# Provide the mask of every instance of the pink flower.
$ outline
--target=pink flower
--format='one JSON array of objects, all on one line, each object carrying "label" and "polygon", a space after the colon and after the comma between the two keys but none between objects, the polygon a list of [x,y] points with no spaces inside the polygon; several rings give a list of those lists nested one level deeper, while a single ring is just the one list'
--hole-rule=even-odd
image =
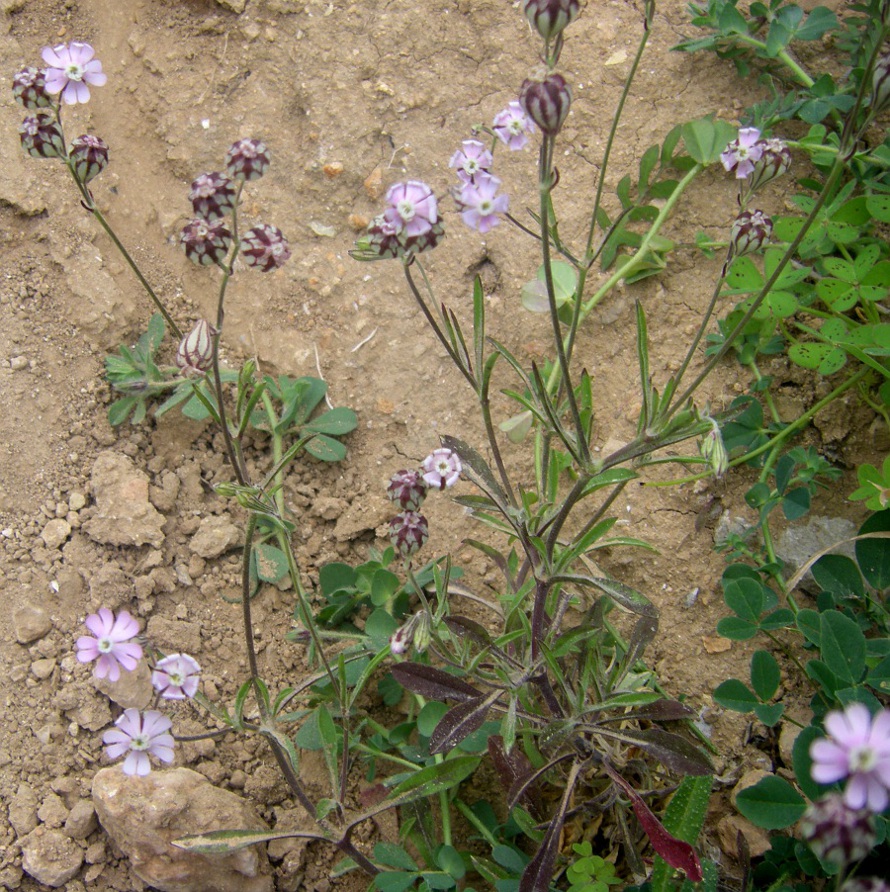
[{"label": "pink flower", "polygon": [[115,618],[113,612],[107,608],[101,608],[98,613],[87,616],[84,624],[95,637],[83,636],[76,641],[77,659],[81,662],[89,662],[98,658],[94,674],[98,679],[108,677],[111,682],[116,682],[120,676],[120,666],[127,671],[134,670],[142,656],[142,647],[132,640],[139,632],[138,622],[127,612],[123,611]]},{"label": "pink flower", "polygon": [[509,201],[508,196],[496,194],[501,182],[498,178],[480,171],[473,182],[466,182],[455,194],[455,199],[465,224],[485,234],[500,222],[497,215],[508,211]]},{"label": "pink flower", "polygon": [[126,754],[126,758],[122,767],[125,774],[143,776],[148,774],[151,769],[149,757],[153,756],[166,764],[172,762],[174,757],[173,748],[175,739],[168,732],[172,725],[171,719],[152,709],[143,713],[133,708],[128,708],[115,722],[117,728],[105,732],[102,739],[106,747],[106,754],[112,759],[118,759]]},{"label": "pink flower", "polygon": [[456,168],[456,172],[462,183],[469,183],[474,181],[474,177],[482,173],[488,173],[493,162],[492,154],[481,141],[472,139],[462,141],[462,146],[452,157],[449,163],[449,167]]},{"label": "pink flower", "polygon": [[457,454],[444,447],[435,450],[425,458],[422,464],[424,473],[423,478],[430,487],[442,490],[455,484],[459,478],[462,468],[461,461]]},{"label": "pink flower", "polygon": [[890,710],[882,709],[872,718],[867,707],[861,703],[851,703],[844,712],[834,711],[827,714],[824,723],[828,736],[811,743],[810,754],[813,761],[812,776],[816,782],[826,784],[849,778],[844,794],[845,803],[852,809],[866,808],[875,813],[883,812],[890,800]]},{"label": "pink flower", "polygon": [[495,116],[493,123],[493,128],[496,135],[512,151],[522,150],[528,141],[528,136],[536,131],[535,125],[527,115],[518,101],[514,100],[509,103],[507,107]]},{"label": "pink flower", "polygon": [[95,54],[94,49],[88,44],[76,41],[69,44],[60,44],[55,47],[45,47],[42,51],[42,57],[48,66],[46,73],[46,91],[51,94],[61,93],[61,98],[66,104],[87,103],[90,98],[89,86],[100,86],[106,83],[107,77],[102,71],[102,63],[93,58]]},{"label": "pink flower", "polygon": [[760,131],[756,128],[743,128],[739,131],[737,139],[730,142],[720,157],[725,169],[729,171],[736,170],[736,179],[745,179],[753,172],[755,164],[761,158],[764,148],[764,143],[760,141]]},{"label": "pink flower", "polygon": [[163,698],[180,700],[194,697],[197,691],[199,683],[200,666],[196,660],[187,654],[172,654],[158,661],[152,674],[152,684],[155,689]]},{"label": "pink flower", "polygon": [[411,238],[422,235],[430,231],[438,221],[437,201],[430,187],[424,183],[413,179],[406,182],[394,184],[387,192],[386,199],[389,206],[384,213],[384,219],[393,228],[395,233]]}]

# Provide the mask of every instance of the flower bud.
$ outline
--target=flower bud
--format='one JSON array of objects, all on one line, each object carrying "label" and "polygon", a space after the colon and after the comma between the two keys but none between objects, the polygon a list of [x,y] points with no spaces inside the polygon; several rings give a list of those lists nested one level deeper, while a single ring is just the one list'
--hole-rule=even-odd
[{"label": "flower bud", "polygon": [[72,141],[69,151],[69,157],[73,163],[75,172],[79,180],[83,183],[88,183],[104,170],[108,162],[108,146],[101,138],[87,134],[78,137]]},{"label": "flower bud", "polygon": [[215,172],[199,176],[191,185],[189,196],[196,216],[211,220],[221,217],[234,209],[236,191],[234,182],[226,176],[220,173]]},{"label": "flower bud", "polygon": [[371,261],[387,259],[400,258],[406,263],[412,262],[415,255],[434,248],[445,235],[445,230],[441,219],[437,219],[428,230],[418,235],[408,236],[382,214],[374,218],[363,236],[358,239],[354,249],[349,252],[352,258],[361,261]]},{"label": "flower bud", "polygon": [[262,224],[249,230],[241,240],[239,248],[242,257],[247,265],[265,272],[280,267],[288,260],[291,255],[287,241],[280,230],[276,227],[266,224]]},{"label": "flower bud", "polygon": [[560,33],[579,16],[580,8],[579,0],[523,0],[523,12],[531,24],[545,41],[549,41]]},{"label": "flower bud", "polygon": [[762,152],[759,158],[753,162],[753,170],[748,181],[747,192],[749,197],[754,191],[789,171],[792,159],[790,150],[783,140],[776,138],[757,141],[762,148]]},{"label": "flower bud", "polygon": [[413,470],[400,470],[393,475],[387,488],[387,495],[389,499],[397,504],[404,510],[415,512],[419,509],[426,496],[428,487],[419,471]]},{"label": "flower bud", "polygon": [[531,120],[548,136],[555,136],[563,125],[571,104],[571,92],[564,78],[556,73],[551,73],[540,79],[526,79],[521,87],[519,102]]},{"label": "flower bud", "polygon": [[213,347],[216,330],[206,319],[200,319],[182,340],[178,348],[175,359],[176,365],[187,375],[204,373],[211,368],[213,357]]},{"label": "flower bud", "polygon": [[12,92],[17,103],[27,109],[32,110],[51,107],[53,103],[52,97],[46,90],[46,74],[44,70],[32,67],[28,67],[14,74]]},{"label": "flower bud", "polygon": [[406,511],[395,516],[390,523],[390,541],[400,557],[406,558],[417,552],[427,540],[429,536],[428,522],[422,514],[412,511]]},{"label": "flower bud", "polygon": [[25,117],[19,129],[22,147],[31,156],[37,158],[46,158],[63,157],[65,153],[64,136],[60,126],[50,114],[37,114]]},{"label": "flower bud", "polygon": [[730,246],[733,257],[738,257],[758,250],[769,243],[773,229],[772,219],[759,210],[752,211],[742,211],[733,223],[730,235]]},{"label": "flower bud", "polygon": [[875,63],[872,75],[871,110],[872,116],[880,113],[890,102],[890,52],[884,52]]},{"label": "flower bud", "polygon": [[180,243],[183,247],[187,257],[195,263],[202,265],[223,264],[231,246],[232,240],[232,235],[221,220],[213,222],[203,218],[196,218],[184,227],[180,236]]},{"label": "flower bud", "polygon": [[829,793],[821,799],[811,804],[800,821],[801,834],[819,859],[842,867],[860,860],[872,849],[877,839],[873,816],[866,810],[855,810],[848,807],[841,793]]},{"label": "flower bud", "polygon": [[716,476],[721,479],[728,469],[729,463],[728,457],[720,429],[716,422],[712,421],[712,428],[703,438],[699,445],[700,453],[705,460],[710,466]]},{"label": "flower bud", "polygon": [[268,168],[270,160],[266,145],[259,139],[245,138],[238,141],[231,146],[226,155],[226,172],[233,180],[252,181],[260,178]]}]

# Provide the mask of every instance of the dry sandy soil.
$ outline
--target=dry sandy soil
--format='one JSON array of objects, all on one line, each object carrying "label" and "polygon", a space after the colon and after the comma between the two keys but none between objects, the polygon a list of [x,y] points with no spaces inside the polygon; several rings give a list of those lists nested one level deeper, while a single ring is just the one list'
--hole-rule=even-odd
[{"label": "dry sandy soil", "polygon": [[[294,258],[267,277],[241,270],[230,289],[224,347],[230,364],[255,356],[265,372],[324,376],[334,403],[354,407],[361,420],[342,465],[301,464],[289,477],[287,494],[299,512],[296,551],[310,585],[326,561],[364,561],[389,515],[382,488],[391,472],[421,459],[445,432],[482,444],[470,394],[418,316],[396,264],[359,265],[348,257],[358,221],[379,211],[379,188],[406,177],[424,178],[442,195],[452,179],[446,163],[461,139],[507,104],[535,62],[536,42],[510,0],[4,0],[0,24],[0,72],[38,63],[42,46],[80,38],[94,44],[109,79],[88,104],[66,111],[68,132],[93,131],[110,143],[112,163],[92,188],[98,201],[180,323],[213,313],[216,277],[189,264],[175,244],[188,212],[187,185],[199,173],[219,168],[229,144],[241,136],[263,137],[274,155],[270,174],[247,190],[246,215],[278,225],[289,237]],[[112,430],[105,417],[112,395],[102,376],[103,356],[141,334],[152,307],[108,241],[78,204],[61,164],[24,157],[18,145],[19,110],[7,92],[0,121],[0,579],[2,583],[0,783],[0,888],[44,889],[23,871],[17,837],[35,826],[57,827],[90,791],[93,775],[104,763],[100,734],[115,714],[72,649],[85,615],[103,605],[126,607],[163,636],[162,646],[192,651],[220,702],[231,698],[243,677],[238,608],[222,598],[238,593],[238,552],[205,561],[189,548],[200,519],[230,510],[205,484],[228,478],[207,430],[176,415]],[[712,708],[710,690],[748,661],[744,646],[711,654],[705,644],[723,610],[718,583],[723,560],[713,553],[713,523],[725,509],[739,513],[748,479],[742,473],[721,484],[660,490],[636,486],[617,506],[627,533],[649,540],[661,553],[618,552],[605,559],[606,569],[647,593],[661,609],[661,631],[649,655],[670,692],[705,710],[718,750],[717,771],[733,776],[763,757],[742,739],[745,724]],[[733,185],[717,171],[709,172],[676,215],[669,233],[681,246],[664,276],[614,293],[585,327],[577,354],[594,377],[599,445],[633,436],[638,393],[628,370],[634,363],[633,301],[641,298],[649,313],[656,376],[677,364],[718,269],[689,246],[696,231],[725,232],[733,210]],[[631,2],[591,1],[570,33],[561,65],[576,94],[561,144],[559,206],[565,233],[581,233],[611,115],[637,41],[640,13]],[[710,111],[732,121],[757,94],[716,60],[668,52],[689,29],[681,0],[662,3],[613,164],[615,180],[676,123]],[[546,320],[517,310],[519,289],[534,274],[537,259],[526,238],[504,225],[482,238],[448,214],[449,236],[427,263],[435,287],[466,317],[472,276],[483,275],[493,330],[522,357],[538,356],[549,340]],[[125,455],[148,476],[152,501],[164,516],[163,535],[155,544],[113,547],[86,533],[96,512],[90,478],[98,454]],[[233,740],[180,749],[176,764],[190,766],[224,788],[252,791],[262,815],[273,824],[292,808],[263,745]],[[291,623],[292,598],[272,589],[255,601],[262,671],[272,687],[297,681],[307,666],[302,652],[282,639]],[[139,889],[144,886],[100,828],[76,842],[87,858],[66,889]],[[460,541],[474,532],[458,508],[439,498],[432,508],[429,556],[450,549],[476,580],[488,579],[488,567]],[[355,888],[351,881],[327,882],[330,853],[311,846],[309,858],[276,863],[278,889]],[[533,151],[500,156],[499,169],[517,213],[532,200]],[[744,388],[739,368],[728,365],[709,387],[712,404],[720,408]],[[42,616],[49,618],[39,638],[21,644],[23,623]],[[177,727],[195,731],[204,720],[187,706],[176,713]],[[304,778],[320,792],[321,766],[307,758]],[[837,441],[847,430],[839,421],[822,436]],[[14,801],[17,828],[6,818]]]}]

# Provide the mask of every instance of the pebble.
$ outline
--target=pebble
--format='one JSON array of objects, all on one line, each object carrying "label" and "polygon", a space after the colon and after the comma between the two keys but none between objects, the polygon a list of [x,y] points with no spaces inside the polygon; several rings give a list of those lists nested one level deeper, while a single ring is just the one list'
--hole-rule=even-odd
[{"label": "pebble", "polygon": [[48,549],[58,549],[68,538],[71,533],[72,529],[71,525],[64,519],[58,518],[49,521],[45,526],[41,534],[41,538]]},{"label": "pebble", "polygon": [[42,680],[50,677],[56,665],[54,659],[43,659],[35,660],[31,665],[31,671],[34,676]]},{"label": "pebble", "polygon": [[77,874],[83,863],[83,851],[60,830],[37,828],[20,841],[22,852],[22,866],[25,872],[41,883],[54,888],[62,887]]},{"label": "pebble", "polygon": [[218,557],[231,547],[238,545],[242,537],[240,530],[231,521],[224,517],[210,516],[202,519],[198,528],[189,545],[191,551],[200,557],[206,559]]},{"label": "pebble", "polygon": [[29,368],[29,362],[27,357],[19,355],[10,359],[10,367],[12,371],[21,371]]},{"label": "pebble", "polygon": [[52,622],[47,611],[37,605],[25,604],[14,611],[13,618],[13,625],[17,642],[27,644],[42,638],[52,630]]},{"label": "pebble", "polygon": [[91,801],[86,799],[79,799],[72,808],[64,824],[64,829],[67,836],[75,840],[85,839],[97,828],[97,820],[95,810]]}]

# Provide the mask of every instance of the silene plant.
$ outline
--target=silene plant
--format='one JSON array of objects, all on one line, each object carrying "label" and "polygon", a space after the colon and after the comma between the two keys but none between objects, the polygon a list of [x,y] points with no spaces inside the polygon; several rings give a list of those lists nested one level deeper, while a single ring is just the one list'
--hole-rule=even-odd
[{"label": "silene plant", "polygon": [[[579,0],[522,0],[522,13],[541,41],[538,66],[501,110],[453,145],[450,185],[411,178],[389,186],[383,206],[351,253],[356,260],[399,263],[411,298],[476,400],[485,436],[480,444],[445,435],[419,466],[398,471],[385,488],[395,510],[385,551],[372,550],[366,564],[323,566],[317,592],[308,592],[294,554],[283,485],[288,468],[302,456],[339,462],[357,418],[348,408],[321,409],[326,384],[318,379],[262,376],[253,360],[234,370],[220,361],[227,288],[243,274],[275,272],[291,255],[281,229],[265,222],[243,231],[242,192],[267,173],[272,153],[261,138],[242,138],[229,147],[220,170],[197,175],[187,197],[192,210],[178,240],[187,258],[219,281],[216,317],[180,322],[152,288],[92,197],[92,185],[109,163],[109,146],[97,135],[65,136],[62,111],[107,82],[92,47],[80,41],[43,50],[44,68],[26,68],[14,75],[13,95],[27,113],[20,129],[22,148],[34,158],[60,160],[71,175],[83,206],[110,238],[157,309],[139,342],[106,359],[106,374],[116,394],[108,419],[116,425],[177,409],[218,426],[231,480],[215,487],[245,518],[240,598],[247,672],[230,708],[202,696],[199,663],[192,654],[161,652],[145,639],[130,612],[99,608],[76,643],[77,658],[111,683],[146,659],[156,697],[149,710],[125,709],[102,737],[107,757],[136,778],[176,760],[176,738],[164,702],[187,700],[206,712],[216,734],[257,734],[266,742],[293,798],[315,821],[314,831],[220,831],[180,838],[175,846],[209,856],[294,835],[326,842],[343,853],[334,876],[361,870],[375,889],[603,890],[622,883],[648,889],[718,888],[718,865],[695,848],[709,802],[713,769],[693,708],[665,694],[644,653],[658,633],[658,611],[646,594],[597,569],[597,549],[647,545],[617,533],[610,510],[625,488],[657,464],[672,463],[722,477],[733,462],[723,438],[731,418],[700,402],[700,386],[742,340],[828,199],[820,196],[707,357],[699,350],[738,261],[753,262],[773,239],[774,222],[754,204],[759,194],[792,166],[789,146],[762,127],[738,127],[707,117],[678,126],[642,155],[637,176],[623,176],[607,209],[605,191],[618,124],[654,22],[654,1],[640,4],[640,40],[607,139],[586,228],[570,237],[558,223],[562,182],[554,161],[574,94],[558,63],[581,7]],[[638,383],[641,407],[635,437],[605,455],[595,449],[596,386],[577,350],[580,326],[615,287],[659,275],[675,245],[663,232],[677,203],[706,168],[720,166],[738,187],[738,212],[711,245],[726,257],[679,368],[662,381],[654,380],[644,307],[636,305]],[[867,849],[890,791],[889,712],[856,701],[824,717],[824,734],[811,741],[811,783],[847,785],[814,800],[800,831],[818,856],[849,866]],[[464,307],[439,300],[423,263],[445,236],[447,218],[496,239],[499,226],[516,226],[540,260],[537,276],[521,292],[525,309],[544,314],[552,336],[550,357],[526,365],[494,332],[481,279]],[[308,678],[272,692],[259,673],[251,603],[267,585],[288,579],[294,599],[292,643],[306,649],[312,668]],[[500,575],[496,600],[474,592],[448,556],[423,562],[418,557],[430,536],[424,501],[462,481],[453,500],[488,531],[466,539]],[[499,152],[537,153],[529,194],[509,196],[497,174]],[[330,779],[325,796],[314,798],[299,777],[300,753],[321,750]],[[357,841],[357,829],[390,808],[402,818],[399,840]],[[467,782],[485,760],[493,766],[505,796],[495,804],[478,799]],[[271,469],[256,478],[245,457],[247,432],[258,432],[271,451]],[[372,692],[409,716],[390,728],[362,707]],[[358,767],[376,784],[357,806],[349,788]],[[492,386],[512,400],[514,415],[496,420],[491,405]],[[848,162],[861,130],[845,128],[836,164]],[[565,842],[580,823],[600,828],[567,852]],[[865,67],[878,73],[879,41]],[[865,880],[840,874],[847,892]],[[849,120],[868,97],[863,86]]]}]

